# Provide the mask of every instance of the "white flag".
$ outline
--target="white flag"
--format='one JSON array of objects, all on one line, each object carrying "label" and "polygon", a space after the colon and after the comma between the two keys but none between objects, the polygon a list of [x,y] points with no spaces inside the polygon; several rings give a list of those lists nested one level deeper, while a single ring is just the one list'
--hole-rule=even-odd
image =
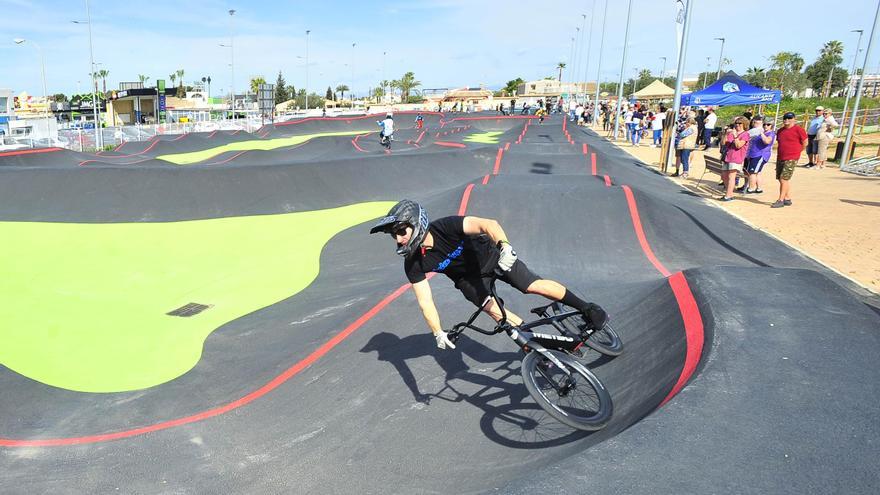
[{"label": "white flag", "polygon": [[677,47],[676,54],[677,58],[680,53],[683,35],[683,28],[685,13],[685,6],[683,0],[676,0],[675,3],[676,15],[675,19],[676,25]]}]

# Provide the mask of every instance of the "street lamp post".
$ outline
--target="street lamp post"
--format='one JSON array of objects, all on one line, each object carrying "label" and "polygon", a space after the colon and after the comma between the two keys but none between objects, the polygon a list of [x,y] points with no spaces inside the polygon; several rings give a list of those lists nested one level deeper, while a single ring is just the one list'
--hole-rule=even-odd
[{"label": "street lamp post", "polygon": [[718,65],[718,69],[717,73],[716,80],[720,79],[722,66],[723,62],[723,54],[724,50],[725,38],[721,37],[722,38],[714,38],[714,40],[720,40],[721,42],[721,46]]},{"label": "street lamp post", "polygon": [[306,87],[305,104],[306,114],[308,114],[309,106],[308,100],[309,90],[309,40],[310,30],[306,30]]},{"label": "street lamp post", "polygon": [[352,43],[352,48],[351,71],[351,86],[349,89],[351,104],[351,109],[354,110],[354,98],[353,94],[354,78],[354,71],[355,51],[356,43]]},{"label": "street lamp post", "polygon": [[[868,39],[868,43],[860,77],[856,91],[856,95],[853,108],[853,116],[857,113],[864,84],[865,73],[868,61],[870,57],[873,44],[874,34],[878,26],[878,19],[880,19],[880,0],[878,4],[875,14],[874,24]],[[849,124],[845,141],[843,156],[840,163],[840,170],[844,168],[849,160],[849,152],[852,141],[855,119],[851,117]]]},{"label": "street lamp post", "polygon": [[663,60],[663,64],[661,72],[660,73],[660,77],[662,81],[665,76],[665,70],[667,59],[667,58],[668,57],[664,56],[659,58]]},{"label": "street lamp post", "polygon": [[618,121],[623,97],[623,84],[624,70],[626,62],[628,45],[628,38],[631,18],[632,6],[632,0],[628,0],[628,9],[622,60],[619,76],[618,91],[618,98],[615,113],[612,117],[612,121],[614,126],[613,138],[614,142],[618,139],[619,127]]},{"label": "street lamp post", "polygon": [[229,45],[231,56],[231,102],[230,100],[231,105],[232,121],[235,122],[235,94],[234,71],[234,15],[237,11],[231,8],[228,12],[230,19],[230,45]]},{"label": "street lamp post", "polygon": [[95,144],[96,148],[103,148],[102,137],[99,123],[98,100],[98,87],[95,67],[93,46],[90,14],[89,1],[87,0],[85,1],[87,18],[86,22],[80,21],[71,21],[76,24],[86,24],[88,28],[89,43],[90,59],[91,75],[93,82],[93,101],[92,101],[95,130]]},{"label": "street lamp post", "polygon": [[634,69],[634,74],[632,88],[632,93],[634,94],[636,90],[636,83],[638,78],[639,68],[634,66],[633,71]]},{"label": "street lamp post", "polygon": [[[860,49],[860,45],[863,33],[863,30],[854,30],[850,32],[858,32],[859,36],[855,53],[853,60],[852,70],[850,72],[850,77],[853,77],[855,73],[858,56]],[[845,105],[843,111],[843,119],[845,119],[849,101],[852,93],[851,89],[851,85],[849,81],[847,81],[846,94]],[[838,130],[838,137],[842,134],[843,126],[841,125]],[[854,114],[851,118],[855,118]]]},{"label": "street lamp post", "polygon": [[587,54],[586,60],[583,72],[584,76],[584,99],[588,98],[587,94],[586,85],[590,60],[592,39],[592,28],[594,23],[595,13],[595,8],[596,0],[593,0],[593,4],[592,8],[590,12],[590,30],[588,39]]},{"label": "street lamp post", "polygon": [[[44,109],[44,117],[48,120],[48,107],[49,103],[48,96],[46,81],[45,65],[43,52],[41,48],[37,43],[30,41],[30,45],[31,44],[36,47],[40,57],[41,67],[41,75],[44,97],[44,99],[46,106]],[[13,40],[16,44],[20,45],[24,43],[29,40],[21,38],[16,38]]]},{"label": "street lamp post", "polygon": [[594,118],[592,122],[597,123],[599,118],[599,104],[600,82],[602,55],[604,47],[605,29],[607,18],[607,14],[608,0],[605,0],[605,5],[603,17],[602,30],[597,71],[596,86],[594,106]]},{"label": "street lamp post", "polygon": [[706,70],[703,74],[702,88],[705,89],[706,87],[706,81],[710,66],[710,57],[706,57]]}]

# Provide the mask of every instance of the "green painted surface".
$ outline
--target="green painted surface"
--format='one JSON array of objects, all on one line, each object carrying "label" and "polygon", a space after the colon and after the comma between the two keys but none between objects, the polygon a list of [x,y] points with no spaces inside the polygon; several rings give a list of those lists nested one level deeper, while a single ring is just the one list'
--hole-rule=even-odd
[{"label": "green painted surface", "polygon": [[343,132],[334,132],[320,133],[263,140],[253,140],[230,143],[225,145],[194,152],[161,155],[156,158],[179,165],[187,165],[207,160],[226,152],[259,150],[266,151],[301,144],[315,138],[333,136],[344,136],[364,134],[364,131],[347,131]]},{"label": "green painted surface", "polygon": [[464,138],[463,141],[487,144],[497,144],[499,141],[499,136],[505,133],[502,131],[487,131],[489,132],[477,133],[471,134]]},{"label": "green painted surface", "polygon": [[[0,364],[31,379],[60,388],[85,392],[118,392],[152,387],[180,376],[197,365],[207,336],[224,324],[301,292],[318,276],[320,252],[333,236],[345,229],[385,214],[393,202],[372,202],[325,210],[297,213],[161,223],[96,224],[0,222],[0,238],[4,239],[0,276]],[[191,302],[212,306],[200,314],[186,318],[165,314]]]}]

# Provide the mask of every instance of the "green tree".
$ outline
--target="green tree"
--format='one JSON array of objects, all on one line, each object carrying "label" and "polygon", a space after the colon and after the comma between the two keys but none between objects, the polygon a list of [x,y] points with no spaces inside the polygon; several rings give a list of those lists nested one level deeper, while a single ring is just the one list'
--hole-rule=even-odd
[{"label": "green tree", "polygon": [[68,97],[65,94],[61,93],[57,93],[51,97],[52,101],[59,103],[64,103],[68,101]]},{"label": "green tree", "polygon": [[291,84],[286,86],[286,90],[288,95],[288,99],[294,98],[297,93],[295,86]]},{"label": "green tree", "polygon": [[765,85],[767,81],[767,73],[764,68],[754,66],[748,68],[743,76],[744,79],[751,84],[760,87]]},{"label": "green tree", "polygon": [[411,92],[415,87],[421,86],[421,82],[416,80],[412,71],[405,73],[398,82],[399,84],[398,86],[401,91],[401,97],[403,101],[408,101]]},{"label": "green tree", "polygon": [[557,68],[559,72],[558,79],[561,83],[562,81],[562,72],[565,67],[566,69],[566,65],[564,62],[560,62],[557,64]]},{"label": "green tree", "polygon": [[175,72],[179,80],[179,85],[177,91],[177,97],[181,98],[185,96],[184,79],[185,72],[183,69],[179,69]]},{"label": "green tree", "polygon": [[327,100],[334,100],[335,98],[334,94],[331,87],[329,85],[326,91],[325,98]]},{"label": "green tree", "polygon": [[842,62],[843,46],[842,42],[833,39],[832,41],[826,42],[820,52],[818,59],[810,66],[805,69],[805,74],[810,83],[814,90],[821,91],[823,97],[827,97],[832,90],[835,71]]},{"label": "green tree", "polygon": [[171,82],[171,86],[173,87],[177,85],[175,83],[177,79],[177,74],[175,73],[173,73],[169,75],[169,79]]},{"label": "green tree", "polygon": [[769,76],[771,87],[779,87],[784,95],[786,89],[793,92],[802,91],[807,85],[807,81],[805,76],[801,72],[805,63],[801,55],[796,52],[787,52],[783,51],[773,55],[769,59],[771,63],[771,70]]},{"label": "green tree", "polygon": [[262,76],[253,76],[249,82],[249,86],[251,93],[258,94],[259,92],[259,86],[266,83],[266,79]]},{"label": "green tree", "polygon": [[340,94],[340,99],[344,99],[344,95],[345,91],[349,91],[349,87],[345,84],[341,84],[336,87],[336,92]]},{"label": "green tree", "polygon": [[516,79],[508,81],[504,86],[503,91],[508,95],[512,96],[516,95],[517,90],[519,85],[526,83],[522,78],[518,77]]},{"label": "green tree", "polygon": [[147,82],[150,78],[151,77],[141,74],[139,74],[138,76],[139,82],[145,87],[147,83]]},{"label": "green tree", "polygon": [[283,77],[281,70],[279,70],[275,85],[275,104],[277,105],[284,102],[289,100],[291,96],[287,89],[286,82]]}]

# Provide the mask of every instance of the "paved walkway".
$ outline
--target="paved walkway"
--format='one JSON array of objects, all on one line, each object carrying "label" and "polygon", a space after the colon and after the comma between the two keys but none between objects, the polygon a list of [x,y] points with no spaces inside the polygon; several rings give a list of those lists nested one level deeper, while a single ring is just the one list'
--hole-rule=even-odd
[{"label": "paved walkway", "polygon": [[[775,236],[875,293],[880,293],[880,178],[865,177],[839,171],[836,164],[830,163],[824,170],[797,168],[791,181],[793,206],[773,210],[768,206],[777,198],[778,186],[774,173],[775,153],[761,175],[764,193],[759,195],[738,195],[735,201],[724,203],[717,201],[721,194],[718,175],[710,171],[704,172],[703,150],[692,153],[689,179],[683,179],[669,176],[684,188],[703,197],[753,226]],[[634,147],[620,139],[615,145],[623,151],[658,170],[660,150],[648,145]],[[707,152],[718,156],[718,148],[713,148]],[[675,172],[674,166],[668,170],[668,175]],[[799,163],[806,163],[806,154]],[[598,130],[603,137],[605,132]]]}]

